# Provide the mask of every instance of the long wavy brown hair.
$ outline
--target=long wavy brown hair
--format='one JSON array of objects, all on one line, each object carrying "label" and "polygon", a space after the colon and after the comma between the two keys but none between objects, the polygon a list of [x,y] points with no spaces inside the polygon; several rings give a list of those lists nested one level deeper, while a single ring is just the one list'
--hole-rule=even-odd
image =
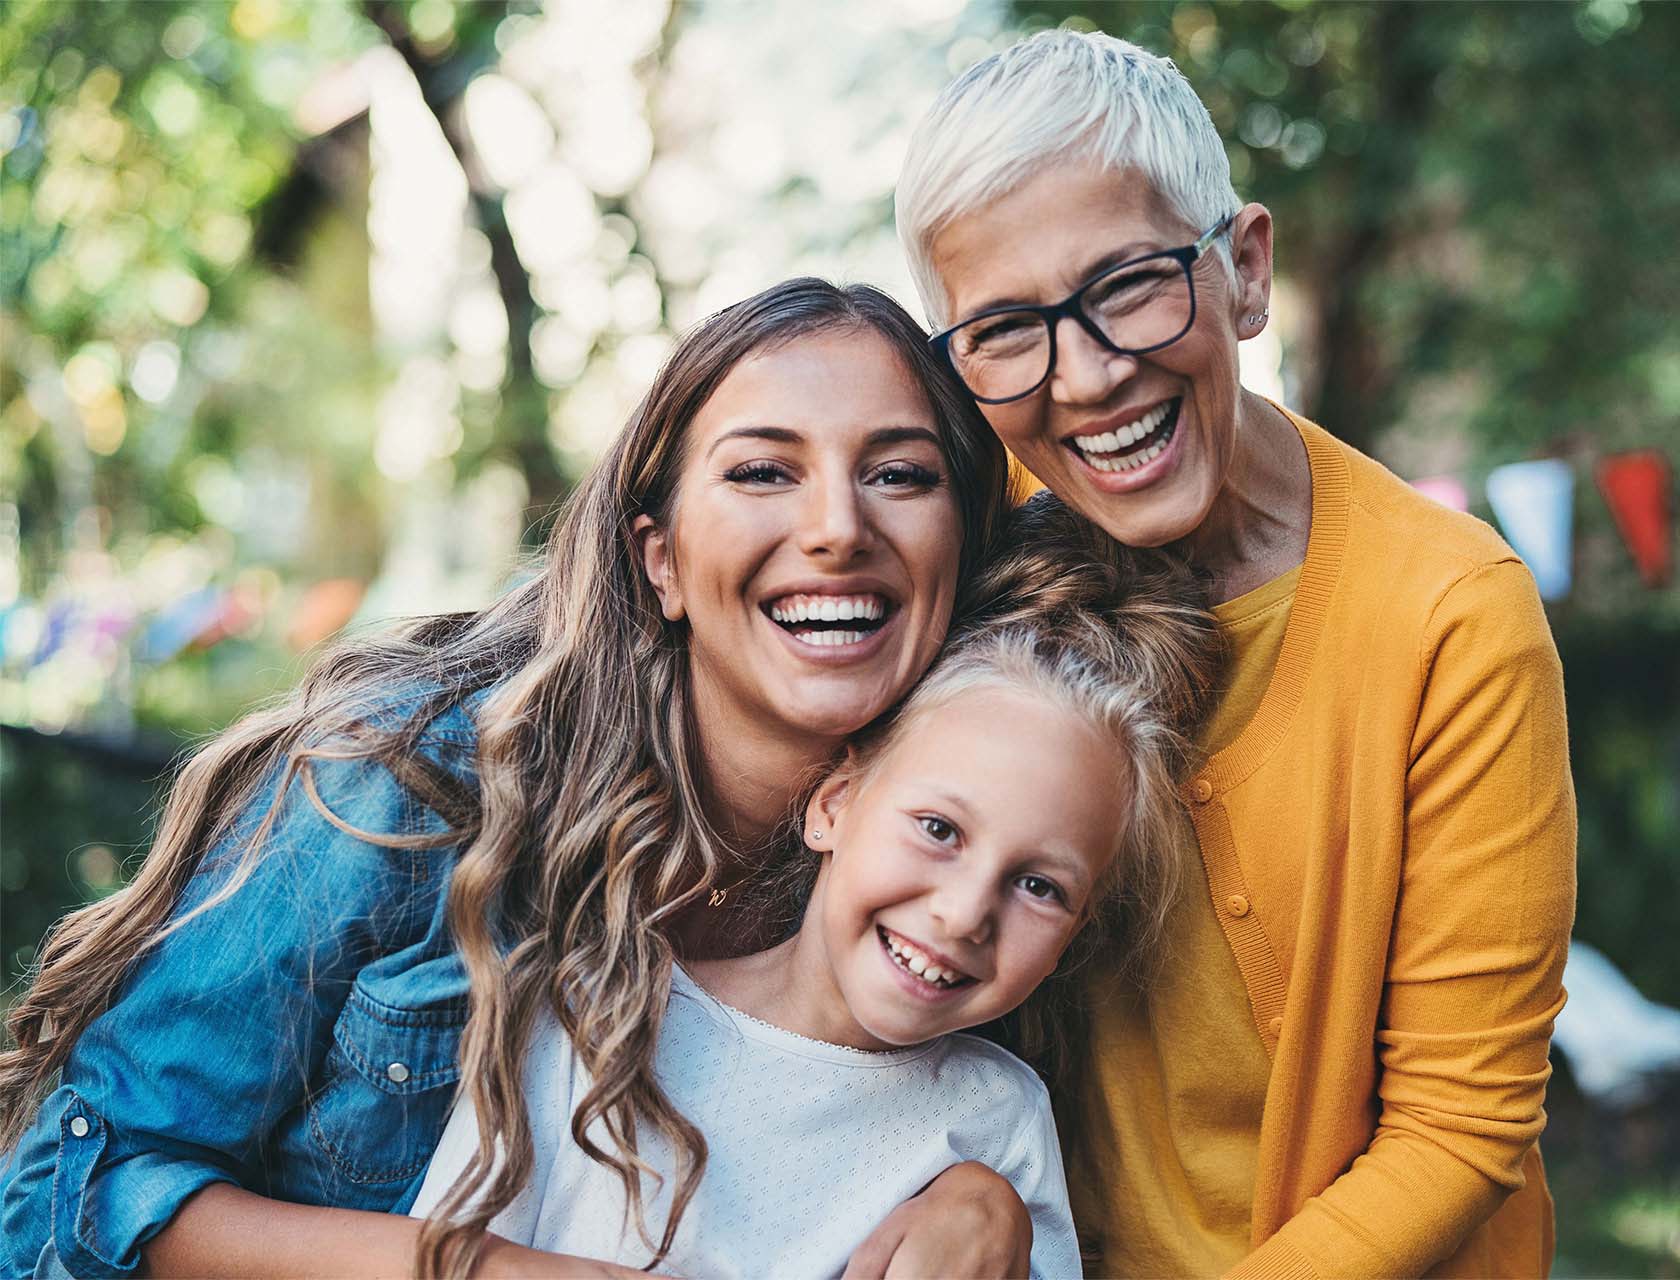
[{"label": "long wavy brown hair", "polygon": [[[632,523],[644,513],[660,524],[670,512],[689,423],[729,372],[745,359],[814,332],[868,330],[884,338],[929,395],[962,522],[962,574],[979,562],[1007,508],[1007,459],[968,395],[927,348],[923,329],[883,292],[806,278],[781,283],[702,322],[680,342],[617,440],[567,502],[550,535],[541,573],[482,612],[426,618],[387,635],[357,635],[323,654],[292,699],[243,719],[191,758],[174,781],[151,850],[134,881],[118,894],[66,916],[42,944],[32,982],[7,1018],[14,1046],[0,1054],[0,1153],[14,1145],[50,1080],[140,956],[183,921],[177,905],[205,856],[277,771],[283,791],[296,778],[331,822],[311,783],[312,759],[368,758],[384,765],[451,826],[442,836],[354,832],[390,847],[461,846],[449,893],[448,918],[470,981],[470,1012],[460,1045],[463,1086],[481,1122],[477,1155],[423,1230],[416,1265],[422,1273],[466,1274],[479,1255],[485,1227],[530,1176],[534,1155],[522,1090],[522,1062],[534,1023],[546,1009],[558,1017],[593,1082],[571,1122],[578,1146],[621,1178],[635,1223],[659,1260],[667,1251],[706,1162],[703,1136],[667,1099],[650,1066],[671,986],[672,946],[660,925],[694,901],[729,854],[705,818],[683,625],[666,623],[633,549]],[[476,790],[427,760],[417,747],[429,722],[470,694],[490,689],[477,718]],[[678,1154],[672,1208],[656,1244],[643,1223],[642,1175],[656,1175],[638,1153],[638,1135],[652,1129]],[[263,847],[278,798],[225,886],[195,911],[215,909],[236,894]],[[433,689],[415,715],[394,729],[376,710],[396,686]],[[590,1137],[597,1122],[611,1143]]]}]

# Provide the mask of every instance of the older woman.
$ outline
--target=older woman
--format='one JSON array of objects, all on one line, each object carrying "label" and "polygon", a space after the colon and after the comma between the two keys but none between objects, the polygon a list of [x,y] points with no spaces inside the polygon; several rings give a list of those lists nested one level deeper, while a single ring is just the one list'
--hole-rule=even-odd
[{"label": "older woman", "polygon": [[1272,271],[1273,219],[1233,193],[1225,151],[1205,108],[1171,63],[1109,36],[1048,32],[983,61],[949,86],[917,130],[898,194],[899,229],[942,350],[1013,453],[1070,505],[1128,545],[1176,547],[1210,579],[1229,650],[1227,677],[1203,737],[1206,764],[1185,790],[1202,867],[1174,909],[1175,946],[1142,993],[1097,970],[1088,977],[1089,1055],[1065,1135],[1076,1212],[1108,1275],[1532,1275],[1549,1266],[1552,1212],[1536,1145],[1573,901],[1574,820],[1559,662],[1529,572],[1487,525],[1434,504],[1318,426],[1239,386],[1237,344],[1265,328]]}]

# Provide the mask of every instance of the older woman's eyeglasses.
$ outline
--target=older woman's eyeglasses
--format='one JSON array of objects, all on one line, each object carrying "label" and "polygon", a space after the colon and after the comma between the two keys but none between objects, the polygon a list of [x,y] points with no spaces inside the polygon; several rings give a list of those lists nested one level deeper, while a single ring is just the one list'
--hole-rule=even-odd
[{"label": "older woman's eyeglasses", "polygon": [[1236,218],[1233,212],[1188,245],[1141,256],[1102,270],[1058,304],[1046,306],[1006,306],[988,309],[930,338],[930,346],[943,353],[978,402],[990,404],[1006,403],[1032,394],[1049,378],[1056,361],[1056,327],[1063,317],[1071,318],[1103,348],[1120,355],[1142,355],[1166,347],[1185,335],[1194,324],[1196,305],[1192,267]]}]

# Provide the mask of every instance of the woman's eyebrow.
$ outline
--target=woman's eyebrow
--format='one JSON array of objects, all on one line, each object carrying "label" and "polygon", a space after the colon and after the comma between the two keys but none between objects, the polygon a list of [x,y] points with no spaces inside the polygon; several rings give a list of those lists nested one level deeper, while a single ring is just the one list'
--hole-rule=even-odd
[{"label": "woman's eyebrow", "polygon": [[[1161,251],[1154,241],[1144,240],[1129,242],[1103,254],[1084,265],[1077,275],[1077,281],[1081,284],[1089,281],[1101,273],[1130,259],[1149,255]],[[968,314],[972,318],[988,312],[1016,307],[1029,307],[1041,304],[1028,302],[1018,296],[998,296],[972,309]]]},{"label": "woman's eyebrow", "polygon": [[790,428],[765,425],[749,425],[731,429],[719,436],[707,450],[707,458],[721,445],[730,439],[745,438],[765,440],[776,443],[791,444],[799,443],[804,439],[801,433]]},{"label": "woman's eyebrow", "polygon": [[[708,458],[720,446],[728,440],[746,438],[785,444],[801,444],[805,438],[801,432],[790,428],[766,425],[748,425],[729,430],[720,435],[707,450]],[[867,444],[872,447],[916,441],[924,441],[939,449],[941,443],[937,433],[926,427],[904,425],[878,428],[871,431],[866,438]]]},{"label": "woman's eyebrow", "polygon": [[910,426],[881,427],[870,432],[867,438],[871,446],[903,443],[913,441],[924,441],[940,448],[940,441],[936,432],[924,427]]}]

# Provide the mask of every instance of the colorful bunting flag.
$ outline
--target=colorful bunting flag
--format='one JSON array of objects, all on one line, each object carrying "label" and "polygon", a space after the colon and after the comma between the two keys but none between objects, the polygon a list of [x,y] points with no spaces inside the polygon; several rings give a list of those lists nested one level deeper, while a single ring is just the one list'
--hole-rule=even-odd
[{"label": "colorful bunting flag", "polygon": [[1556,458],[1512,463],[1490,472],[1486,487],[1488,499],[1507,539],[1532,571],[1542,599],[1555,600],[1568,596],[1571,584],[1572,558],[1573,473],[1568,463]]},{"label": "colorful bunting flag", "polygon": [[1469,508],[1469,495],[1465,483],[1455,475],[1436,475],[1413,481],[1414,487],[1432,499],[1456,511],[1467,512]]},{"label": "colorful bunting flag", "polygon": [[1597,483],[1645,584],[1654,588],[1666,585],[1672,574],[1671,507],[1672,476],[1666,457],[1653,448],[1603,458],[1596,467]]}]

